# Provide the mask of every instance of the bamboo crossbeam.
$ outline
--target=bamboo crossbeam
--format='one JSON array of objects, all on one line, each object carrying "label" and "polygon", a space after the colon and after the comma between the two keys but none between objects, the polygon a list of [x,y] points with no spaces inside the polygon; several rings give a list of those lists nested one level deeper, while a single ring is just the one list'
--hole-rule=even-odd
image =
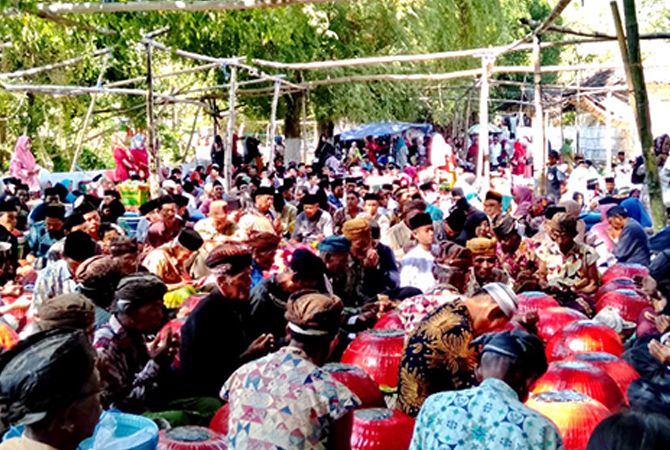
[{"label": "bamboo crossbeam", "polygon": [[65,17],[59,16],[46,11],[37,11],[35,12],[29,12],[40,18],[57,23],[66,27],[71,27],[81,29],[87,31],[110,36],[113,36],[119,34],[115,31],[107,28],[91,26],[86,24],[69,19]]},{"label": "bamboo crossbeam", "polygon": [[[597,32],[585,32],[577,30],[562,26],[552,24],[545,30],[559,33],[572,35],[584,37],[599,38],[616,39],[616,36],[605,33]],[[532,27],[536,27],[540,25],[540,22],[532,19],[525,18],[520,20],[523,25],[527,25]]]},{"label": "bamboo crossbeam", "polygon": [[124,3],[118,2],[55,3],[48,4],[42,3],[37,4],[38,11],[45,11],[56,15],[73,14],[114,13],[149,12],[164,11],[183,11],[188,12],[234,10],[281,7],[285,6],[330,3],[335,0],[205,0],[195,1],[164,0],[160,1],[136,1]]},{"label": "bamboo crossbeam", "polygon": [[143,43],[148,43],[159,50],[171,53],[184,58],[213,63],[217,63],[221,65],[228,65],[238,67],[246,70],[252,75],[262,78],[266,80],[277,81],[285,85],[296,89],[300,89],[299,85],[289,82],[282,77],[267,74],[254,67],[248,65],[241,62],[241,58],[218,58],[178,49],[171,48],[157,41],[150,39],[143,39]]},{"label": "bamboo crossbeam", "polygon": [[[10,92],[25,92],[42,93],[54,95],[76,95],[109,94],[133,95],[146,97],[148,91],[141,89],[119,88],[93,87],[89,87],[65,85],[41,85],[19,84],[0,84],[2,88]],[[180,99],[173,96],[162,94],[154,94],[154,98],[165,100],[169,102],[192,104],[207,108],[206,103],[197,100],[189,99]]]},{"label": "bamboo crossbeam", "polygon": [[[0,79],[11,79],[34,75],[44,72],[72,65],[84,60],[87,56],[79,56],[59,62],[37,67],[17,71],[8,73],[0,74]],[[96,51],[92,54],[93,58],[111,53],[111,49],[108,48]]]},{"label": "bamboo crossbeam", "polygon": [[[198,88],[191,89],[183,92],[178,95],[183,95],[195,93],[200,92],[205,92],[215,90],[219,90],[226,89],[230,88],[230,84],[224,84],[220,85],[215,85]],[[258,79],[249,80],[237,83],[237,86],[243,86],[259,84],[268,82],[270,80]],[[272,87],[268,89],[273,89]]]},{"label": "bamboo crossbeam", "polygon": [[[472,77],[478,77],[481,73],[481,69],[471,69],[446,73],[422,74],[385,74],[355,75],[329,79],[308,81],[301,84],[302,88],[310,89],[321,86],[333,85],[346,83],[363,82],[392,81],[441,81]],[[622,65],[620,64],[594,64],[562,65],[542,66],[540,73],[551,73],[588,70],[621,69]],[[497,66],[493,68],[493,74],[512,73],[534,73],[536,69],[532,66]],[[247,90],[243,93],[258,93],[259,90]]]},{"label": "bamboo crossbeam", "polygon": [[[476,58],[487,52],[500,53],[509,46],[499,46],[495,47],[460,50],[423,54],[392,55],[312,62],[285,63],[260,59],[252,59],[253,64],[263,67],[267,67],[280,70],[323,70],[347,67],[358,67],[396,63],[413,63],[472,57]],[[598,37],[594,38],[565,40],[561,41],[541,42],[541,48],[551,48],[574,45],[602,43],[616,40],[616,37]],[[665,39],[670,39],[670,33],[660,33],[643,34],[640,38],[646,40]],[[509,51],[527,51],[532,50],[532,44],[521,44]]]},{"label": "bamboo crossbeam", "polygon": [[[209,63],[203,65],[162,74],[157,74],[152,77],[155,79],[160,79],[199,72],[209,70],[220,66],[218,63]],[[146,81],[146,76],[141,76],[134,78],[107,83],[103,86],[108,87],[117,87]]]}]

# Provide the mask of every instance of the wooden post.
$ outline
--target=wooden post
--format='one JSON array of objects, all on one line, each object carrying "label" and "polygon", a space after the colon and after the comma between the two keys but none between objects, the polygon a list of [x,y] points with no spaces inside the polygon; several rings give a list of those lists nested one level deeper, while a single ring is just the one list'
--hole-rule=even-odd
[{"label": "wooden post", "polygon": [[494,58],[490,55],[484,55],[481,60],[482,64],[482,69],[480,81],[479,130],[478,148],[477,171],[477,176],[483,176],[483,188],[488,190],[489,186],[488,181],[490,164],[489,159],[489,112],[488,105],[490,88],[489,79],[492,71]]},{"label": "wooden post", "polygon": [[227,147],[228,151],[225,152],[225,164],[224,168],[225,182],[225,186],[224,186],[226,193],[230,193],[232,185],[232,166],[233,160],[232,155],[235,150],[234,145],[235,141],[234,137],[235,131],[235,121],[236,115],[235,111],[236,105],[237,75],[237,66],[229,66],[230,72],[229,102],[228,107],[229,112],[228,117],[228,131],[227,129],[228,138]]},{"label": "wooden post", "polygon": [[612,157],[614,141],[614,131],[612,127],[613,112],[611,108],[612,93],[612,89],[610,88],[607,93],[606,98],[606,103],[605,107],[607,116],[606,117],[605,144],[606,142],[605,155],[606,165],[606,174],[611,166],[612,162]]},{"label": "wooden post", "polygon": [[[645,183],[648,188],[651,212],[654,229],[659,230],[667,226],[667,218],[658,171],[651,127],[651,120],[647,92],[641,58],[639,33],[636,10],[635,0],[623,0],[627,35],[626,36],[628,55],[622,55],[627,75],[630,74],[632,85],[634,89],[635,105],[634,109],[642,151],[645,161],[646,174]],[[616,34],[620,34],[618,29]]]},{"label": "wooden post", "polygon": [[309,91],[304,91],[301,96],[301,113],[302,117],[301,124],[301,162],[307,163],[307,154],[308,150],[307,141],[307,129],[306,125],[307,111],[307,96]]},{"label": "wooden post", "polygon": [[545,165],[546,158],[544,118],[542,99],[542,88],[541,83],[542,79],[541,70],[541,54],[540,39],[538,35],[533,35],[533,50],[532,55],[535,69],[534,76],[534,107],[533,130],[534,151],[533,154],[535,179],[539,184],[539,191],[543,196],[546,192],[545,173]]},{"label": "wooden post", "polygon": [[157,149],[154,122],[154,98],[153,87],[152,64],[152,45],[146,42],[147,85],[147,128],[148,140],[147,138],[149,161],[149,180],[150,194],[152,198],[157,198],[160,194],[160,163]]},{"label": "wooden post", "polygon": [[463,141],[462,154],[462,158],[466,161],[469,148],[468,145],[469,134],[468,133],[471,123],[471,109],[473,86],[468,94],[466,106],[465,110],[464,127],[463,135],[464,137]]},{"label": "wooden post", "polygon": [[[96,102],[97,96],[96,94],[92,94],[88,109],[78,137],[77,143],[71,164],[70,171],[73,172],[76,170],[76,164],[80,154],[90,119]],[[97,80],[96,86],[101,86],[102,80],[107,68],[109,57],[106,56]]]},{"label": "wooden post", "polygon": [[276,120],[276,116],[277,112],[279,97],[281,85],[279,81],[275,81],[274,86],[274,90],[272,102],[271,107],[271,116],[269,128],[269,144],[270,148],[269,159],[269,167],[274,167],[275,151]]}]

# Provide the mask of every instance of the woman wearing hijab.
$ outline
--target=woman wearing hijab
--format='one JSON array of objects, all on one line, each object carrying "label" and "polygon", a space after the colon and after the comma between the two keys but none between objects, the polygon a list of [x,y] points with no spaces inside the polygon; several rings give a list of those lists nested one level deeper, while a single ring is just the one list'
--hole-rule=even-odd
[{"label": "woman wearing hijab", "polygon": [[531,188],[524,186],[514,186],[512,190],[512,194],[514,201],[516,205],[516,208],[513,214],[514,218],[522,218],[528,215],[532,209],[533,203],[533,192]]},{"label": "woman wearing hijab", "polygon": [[10,162],[9,171],[10,175],[20,180],[28,186],[31,193],[40,192],[38,176],[40,169],[32,153],[32,140],[27,136],[24,135],[19,137],[16,143],[15,150]]},{"label": "woman wearing hijab", "polygon": [[125,132],[117,132],[112,135],[112,153],[116,164],[116,168],[114,174],[114,182],[121,182],[130,179],[130,171],[136,171],[134,160],[126,144],[127,137]]}]

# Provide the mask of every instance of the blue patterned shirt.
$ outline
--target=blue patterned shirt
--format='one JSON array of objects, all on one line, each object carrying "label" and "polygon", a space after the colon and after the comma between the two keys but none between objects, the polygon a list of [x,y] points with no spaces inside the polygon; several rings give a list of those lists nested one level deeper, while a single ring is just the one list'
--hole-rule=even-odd
[{"label": "blue patterned shirt", "polygon": [[522,404],[514,390],[501,380],[490,378],[482,382],[480,386],[460,391],[439,393],[429,397],[424,404],[417,419],[410,450],[501,450],[505,449],[522,450],[559,450],[564,448],[561,437],[555,426],[545,417]]}]

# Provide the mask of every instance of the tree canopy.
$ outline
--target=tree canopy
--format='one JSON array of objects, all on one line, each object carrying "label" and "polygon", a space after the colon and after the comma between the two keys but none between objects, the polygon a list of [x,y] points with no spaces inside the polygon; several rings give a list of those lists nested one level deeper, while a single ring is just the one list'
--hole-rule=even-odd
[{"label": "tree canopy", "polygon": [[[171,47],[218,57],[238,56],[286,62],[300,62],[407,53],[422,53],[492,46],[507,43],[529,31],[518,23],[520,18],[543,19],[551,9],[546,0],[368,0],[245,11],[178,13],[170,12],[99,14],[67,16],[65,22],[39,16],[33,0],[25,0],[5,9],[5,17],[0,23],[0,42],[11,42],[13,46],[0,49],[0,72],[5,73],[87,55],[80,63],[20,79],[0,80],[4,82],[94,86],[101,69],[105,68],[103,83],[143,76],[146,72],[144,47],[139,44],[143,33],[167,26],[171,31],[158,39]],[[352,122],[384,119],[427,120],[445,125],[452,117],[464,90],[443,91],[438,88],[448,84],[375,82],[317,87],[308,92],[308,114],[320,123],[342,120]],[[91,96],[56,96],[10,93],[0,89],[0,152],[6,161],[17,136],[26,133],[34,137],[37,156],[44,165],[51,161],[55,170],[68,168]],[[144,96],[103,95],[98,98],[80,164],[84,168],[107,165],[110,157],[106,142],[89,138],[98,134],[107,137],[123,118],[136,127],[144,126]],[[369,73],[418,73],[444,72],[479,67],[479,60],[472,58],[366,67],[283,73],[289,81],[300,81]],[[164,149],[188,131],[196,106],[158,106],[159,132]],[[229,68],[223,67],[204,72],[156,80],[156,92],[168,93],[227,82]],[[248,120],[267,120],[270,114],[271,95],[241,96],[238,112]],[[279,117],[286,118],[287,134],[296,133],[295,120],[300,117],[301,93],[283,95],[279,105]],[[195,66],[193,62],[162,52],[155,52],[154,73],[162,73]],[[188,97],[220,96],[218,108],[225,110],[227,94],[225,90],[194,93]],[[528,64],[528,53],[516,53],[499,59],[499,63]],[[104,56],[92,57],[94,50],[112,48],[107,68]],[[559,57],[557,50],[548,50],[542,55],[545,62],[556,62]],[[251,79],[245,71],[239,71],[240,81]],[[143,81],[125,87],[145,89]],[[171,148],[174,158],[180,154],[179,149]],[[461,85],[472,81],[462,80],[450,84]],[[282,72],[263,68],[274,75]]]}]

